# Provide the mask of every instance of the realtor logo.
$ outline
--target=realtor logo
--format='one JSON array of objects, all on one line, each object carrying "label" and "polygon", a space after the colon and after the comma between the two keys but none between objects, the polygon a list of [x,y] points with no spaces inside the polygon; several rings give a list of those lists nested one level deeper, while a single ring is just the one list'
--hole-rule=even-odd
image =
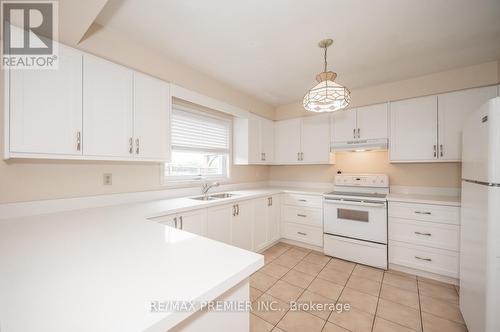
[{"label": "realtor logo", "polygon": [[57,68],[57,53],[58,49],[56,41],[57,39],[57,7],[58,3],[54,1],[2,1],[1,5],[2,9],[2,68],[23,69],[53,69]]}]

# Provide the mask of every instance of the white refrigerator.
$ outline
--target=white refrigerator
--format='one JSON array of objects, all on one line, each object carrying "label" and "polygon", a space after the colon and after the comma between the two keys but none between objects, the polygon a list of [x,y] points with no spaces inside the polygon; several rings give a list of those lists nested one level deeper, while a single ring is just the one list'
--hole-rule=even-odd
[{"label": "white refrigerator", "polygon": [[500,332],[500,96],[490,100],[466,120],[463,131],[462,182],[461,228],[460,279],[460,308],[468,328],[470,332]]}]

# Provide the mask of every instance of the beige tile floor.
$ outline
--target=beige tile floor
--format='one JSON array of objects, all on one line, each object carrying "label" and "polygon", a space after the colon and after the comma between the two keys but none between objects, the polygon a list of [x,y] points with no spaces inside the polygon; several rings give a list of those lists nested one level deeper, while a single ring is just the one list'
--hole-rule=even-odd
[{"label": "beige tile floor", "polygon": [[[253,303],[250,325],[251,331],[320,332],[370,331],[379,332],[410,332],[414,331],[431,332],[460,332],[467,331],[458,307],[458,289],[452,285],[393,271],[385,271],[325,256],[321,253],[279,242],[264,252],[266,265],[250,277],[251,299]],[[290,310],[290,301],[301,303],[328,304],[336,303],[350,304],[351,310],[342,312],[330,311],[328,307],[313,310],[306,308],[299,310]],[[273,304],[272,311],[261,304]]]}]

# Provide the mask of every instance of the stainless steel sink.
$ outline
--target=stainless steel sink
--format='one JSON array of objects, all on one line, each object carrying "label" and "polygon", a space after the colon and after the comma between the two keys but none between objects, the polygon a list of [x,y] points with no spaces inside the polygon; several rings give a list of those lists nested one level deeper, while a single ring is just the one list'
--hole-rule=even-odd
[{"label": "stainless steel sink", "polygon": [[215,199],[220,199],[229,198],[235,196],[235,194],[227,193],[221,193],[217,194],[213,194],[208,196]]},{"label": "stainless steel sink", "polygon": [[229,198],[235,196],[235,194],[227,193],[220,193],[216,194],[206,195],[190,197],[191,199],[203,201],[207,201],[220,199]]}]

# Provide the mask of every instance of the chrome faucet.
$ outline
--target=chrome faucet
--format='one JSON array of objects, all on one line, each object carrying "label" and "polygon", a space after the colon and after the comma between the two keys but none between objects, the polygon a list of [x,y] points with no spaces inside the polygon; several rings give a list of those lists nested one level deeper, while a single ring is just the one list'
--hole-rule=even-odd
[{"label": "chrome faucet", "polygon": [[202,194],[205,195],[207,194],[210,189],[214,187],[218,187],[219,186],[219,182],[214,182],[210,184],[208,183],[204,183],[202,186]]}]

